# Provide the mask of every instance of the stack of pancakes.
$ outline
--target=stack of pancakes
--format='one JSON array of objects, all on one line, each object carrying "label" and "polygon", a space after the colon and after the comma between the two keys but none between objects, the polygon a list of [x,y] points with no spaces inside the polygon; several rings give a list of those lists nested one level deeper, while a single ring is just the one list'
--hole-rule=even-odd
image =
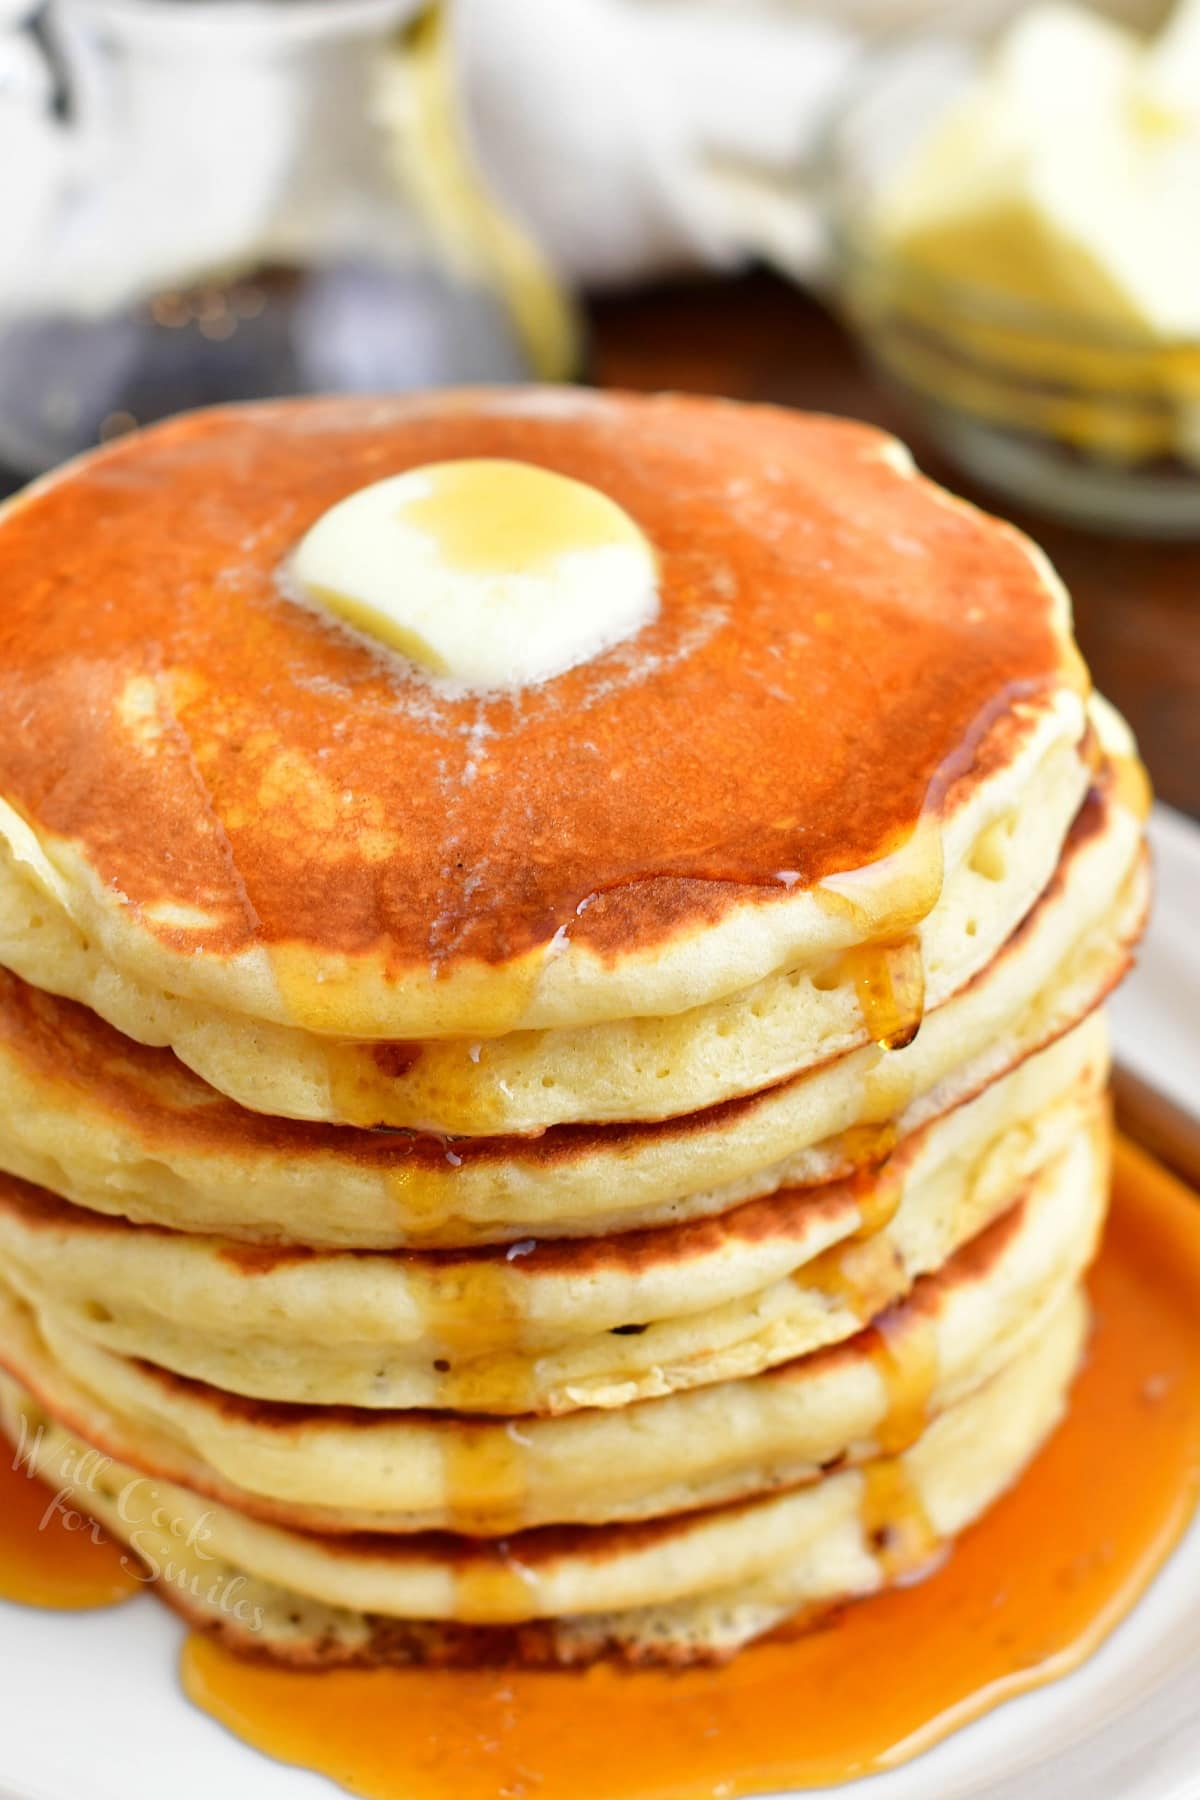
[{"label": "stack of pancakes", "polygon": [[[1086,1338],[1082,1285],[1107,1197],[1106,1038],[1098,1005],[1127,966],[1145,911],[1144,786],[1125,727],[1088,690],[1060,584],[1027,540],[920,479],[896,443],[859,425],[706,401],[528,391],[409,401],[300,401],[191,415],[109,447],[27,492],[0,518],[0,1400],[25,1459],[135,1548],[171,1605],[239,1647],[299,1662],[705,1656],[925,1569],[1015,1478],[1061,1416]],[[599,487],[638,522],[658,557],[660,615],[635,638],[539,686],[481,697],[454,690],[291,598],[279,570],[324,510],[384,474],[461,457],[518,458]]]}]

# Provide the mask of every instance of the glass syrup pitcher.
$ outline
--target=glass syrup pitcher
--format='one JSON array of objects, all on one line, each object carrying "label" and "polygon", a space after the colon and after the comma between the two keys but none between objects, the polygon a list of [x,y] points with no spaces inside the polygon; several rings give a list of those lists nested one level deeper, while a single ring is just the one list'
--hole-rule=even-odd
[{"label": "glass syrup pitcher", "polygon": [[190,406],[316,391],[376,390],[569,374],[575,354],[574,319],[534,248],[494,204],[472,164],[458,120],[440,16],[410,0],[52,0],[40,6],[0,0],[0,463],[29,474],[132,426]]}]

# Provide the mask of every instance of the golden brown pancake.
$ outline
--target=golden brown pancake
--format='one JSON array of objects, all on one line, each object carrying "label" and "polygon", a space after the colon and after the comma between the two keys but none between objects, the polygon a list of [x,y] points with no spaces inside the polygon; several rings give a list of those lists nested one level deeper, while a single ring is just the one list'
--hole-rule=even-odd
[{"label": "golden brown pancake", "polygon": [[552,1414],[629,1402],[750,1375],[852,1335],[1006,1209],[1031,1175],[1059,1152],[1100,1103],[1109,1071],[1104,1021],[1099,1012],[968,1102],[901,1140],[884,1164],[822,1187],[784,1189],[711,1218],[588,1239],[550,1239],[454,1252],[324,1252],[300,1246],[263,1246],[128,1222],[85,1210],[26,1183],[0,1175],[0,1270],[25,1299],[102,1347],[250,1397],[304,1403]]},{"label": "golden brown pancake", "polygon": [[312,1666],[406,1662],[570,1663],[605,1656],[680,1663],[723,1654],[805,1609],[917,1576],[935,1561],[942,1546],[1008,1486],[1059,1419],[1083,1346],[1087,1307],[1073,1291],[1033,1338],[992,1380],[940,1416],[906,1452],[753,1501],[637,1524],[534,1529],[498,1545],[440,1533],[401,1537],[319,1537],[272,1525],[88,1451],[16,1384],[0,1374],[0,1419],[29,1464],[146,1559],[164,1600],[244,1653]]},{"label": "golden brown pancake", "polygon": [[[350,1037],[467,1034],[674,1010],[737,988],[795,957],[821,919],[846,933],[845,907],[811,905],[817,885],[903,850],[923,818],[942,825],[1053,716],[1080,738],[1082,678],[1062,591],[1020,535],[917,478],[894,442],[860,424],[705,400],[487,394],[417,400],[280,402],[187,415],[105,449],[23,494],[0,518],[0,586],[7,595],[0,714],[20,724],[0,739],[0,796],[63,885],[59,896],[120,969],[234,1010]],[[407,664],[288,599],[279,571],[298,539],[322,512],[360,485],[418,464],[465,456],[525,459],[600,487],[631,514],[656,549],[662,612],[635,640],[518,696],[463,698],[435,690]]]},{"label": "golden brown pancake", "polygon": [[561,1127],[534,1138],[452,1140],[395,1132],[368,1132],[266,1118],[224,1101],[169,1055],[132,1045],[81,1009],[15,984],[0,985],[0,1166],[85,1206],[145,1221],[243,1238],[335,1247],[447,1246],[621,1230],[718,1212],[759,1193],[829,1181],[882,1157],[895,1138],[966,1098],[1080,1021],[1123,975],[1142,927],[1147,897],[1138,819],[1106,789],[1095,793],[1078,817],[1052,885],[994,962],[964,991],[927,1017],[915,1042],[898,1052],[856,1051],[788,1084],[663,1125]]},{"label": "golden brown pancake", "polygon": [[[722,1654],[797,1612],[913,1574],[1013,1478],[1059,1416],[1086,1328],[1082,1281],[1107,1204],[1103,998],[1128,964],[1146,913],[1145,785],[1127,729],[1088,689],[1062,587],[1035,546],[921,478],[902,446],[863,425],[702,399],[484,390],[422,398],[273,402],[180,417],[79,460],[0,510],[0,1188],[0,1418],[118,1537],[181,1551],[191,1615],[245,1649],[311,1663],[453,1658],[458,1647],[530,1660]],[[292,578],[294,548],[335,503],[388,475],[461,458],[517,459],[583,481],[624,509],[654,553],[660,609],[638,632],[561,674],[508,692],[467,692],[337,618]],[[202,1599],[204,1569],[247,1589],[265,1624],[255,1644]]]},{"label": "golden brown pancake", "polygon": [[1095,1119],[1034,1175],[1003,1213],[853,1338],[755,1375],[604,1411],[586,1409],[561,1417],[484,1418],[460,1413],[292,1405],[246,1398],[101,1349],[63,1323],[52,1306],[31,1308],[0,1281],[0,1360],[55,1416],[105,1452],[252,1514],[321,1532],[451,1530],[475,1536],[503,1536],[535,1525],[658,1518],[816,1478],[827,1466],[905,1447],[919,1436],[929,1420],[1001,1369],[1077,1284],[1093,1253],[1107,1198],[1107,1134]]}]

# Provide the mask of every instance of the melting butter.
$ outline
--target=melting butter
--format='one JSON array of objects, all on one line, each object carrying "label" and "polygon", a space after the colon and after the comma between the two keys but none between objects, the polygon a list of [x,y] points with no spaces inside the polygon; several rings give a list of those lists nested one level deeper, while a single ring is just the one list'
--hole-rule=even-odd
[{"label": "melting butter", "polygon": [[501,459],[468,459],[418,467],[360,489],[331,508],[310,529],[293,556],[287,579],[310,603],[386,645],[431,675],[479,692],[510,689],[549,678],[600,654],[647,625],[658,611],[657,565],[653,549],[632,518],[607,495],[588,485],[535,465]]}]

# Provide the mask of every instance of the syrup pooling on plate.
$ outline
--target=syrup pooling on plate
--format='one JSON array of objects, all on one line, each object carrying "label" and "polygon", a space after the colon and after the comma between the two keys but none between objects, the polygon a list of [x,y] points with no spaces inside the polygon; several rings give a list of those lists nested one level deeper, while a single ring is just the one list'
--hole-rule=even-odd
[{"label": "syrup pooling on plate", "polygon": [[[1195,1505],[1200,1466],[1200,1211],[1192,1197],[1134,1150],[1119,1147],[1112,1235],[1092,1279],[1096,1329],[1066,1420],[1015,1488],[960,1539],[926,1579],[845,1607],[812,1630],[752,1646],[726,1667],[627,1672],[602,1665],[583,1672],[382,1670],[307,1676],[239,1660],[208,1639],[189,1639],[182,1672],[190,1696],[236,1733],[285,1760],[324,1771],[371,1800],[494,1800],[498,1791],[571,1795],[571,1800],[698,1800],[830,1785],[895,1765],[1013,1695],[1060,1677],[1083,1662],[1138,1599],[1176,1541]],[[863,1520],[883,1540],[876,1546],[902,1581],[938,1558],[936,1539],[920,1505],[906,1504],[904,1459],[881,1459],[864,1481]],[[1123,1479],[1111,1478],[1119,1454]]]},{"label": "syrup pooling on plate", "polygon": [[126,1600],[145,1586],[135,1560],[122,1547],[111,1542],[94,1523],[26,1470],[22,1443],[10,1444],[0,1435],[0,1600],[55,1610],[90,1610]]}]

